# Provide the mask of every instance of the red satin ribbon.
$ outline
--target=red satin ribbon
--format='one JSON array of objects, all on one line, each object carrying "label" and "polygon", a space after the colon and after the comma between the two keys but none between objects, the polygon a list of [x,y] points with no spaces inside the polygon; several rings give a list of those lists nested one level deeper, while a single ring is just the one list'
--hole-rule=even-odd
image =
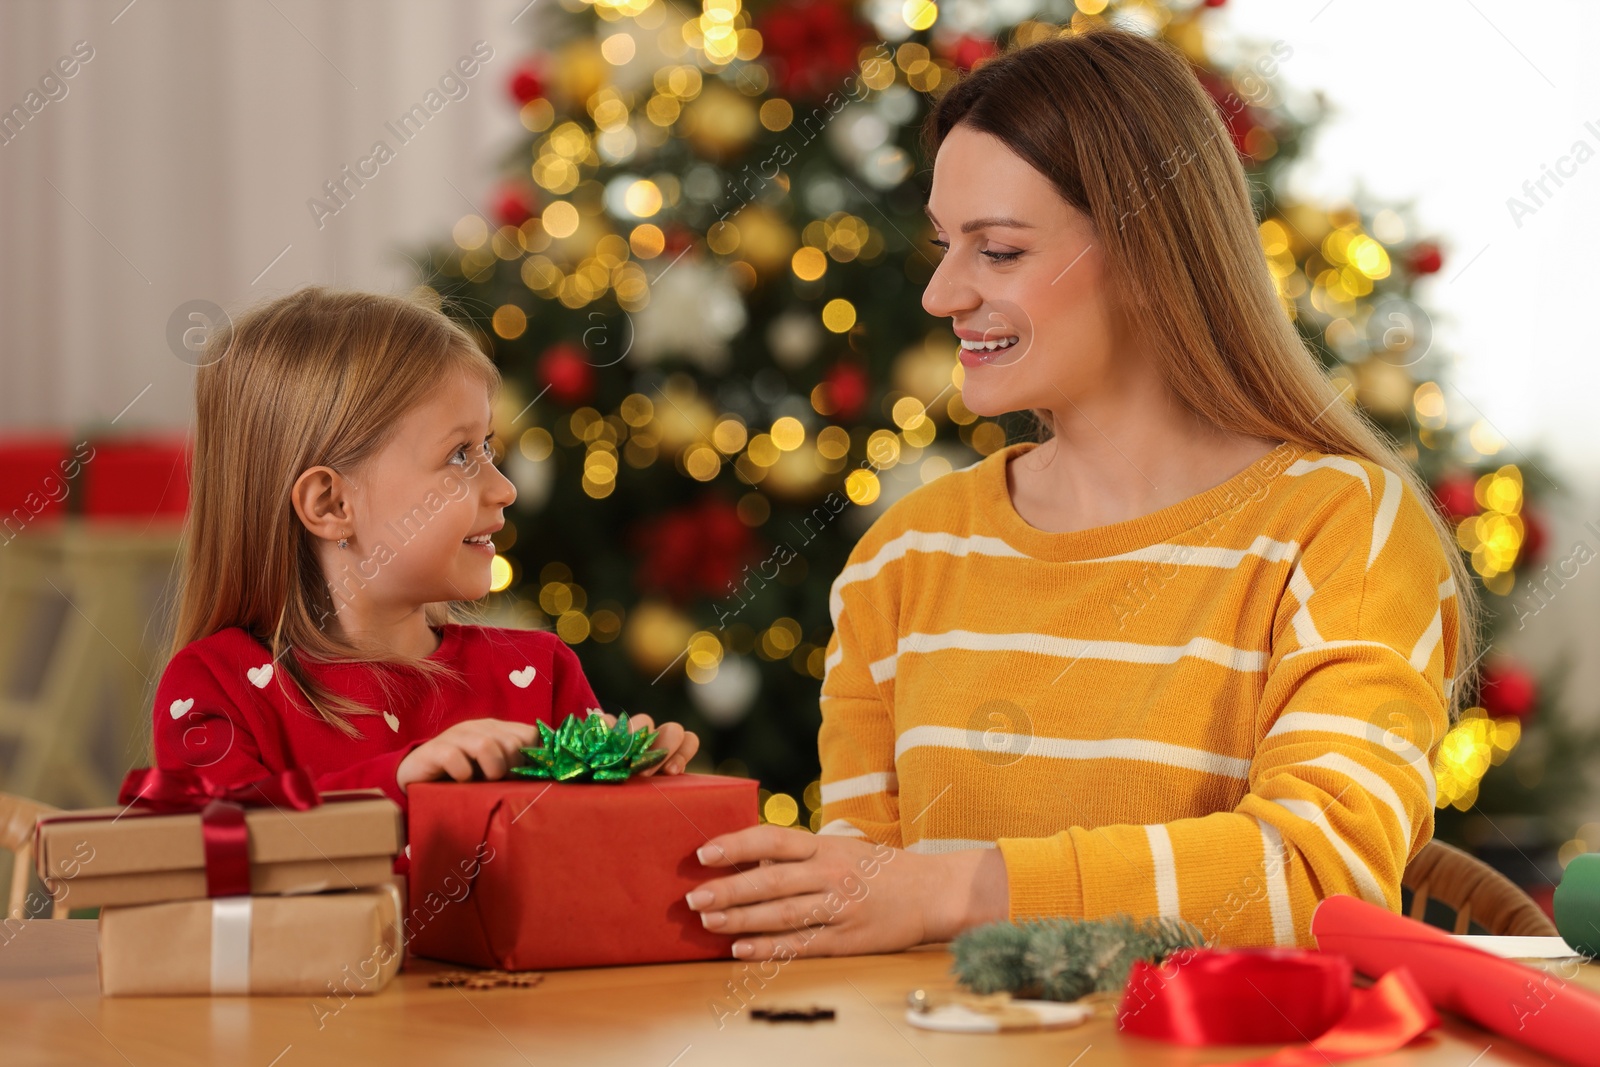
[{"label": "red satin ribbon", "polygon": [[307,772],[301,768],[290,768],[248,783],[229,785],[207,779],[192,769],[168,770],[157,768],[135,768],[126,775],[119,793],[119,803],[147,809],[156,814],[196,812],[213,800],[231,801],[246,807],[286,807],[295,810],[307,810],[323,802]]},{"label": "red satin ribbon", "polygon": [[1128,1033],[1194,1046],[1299,1042],[1265,1057],[1238,1062],[1230,1067],[1307,1067],[1394,1051],[1440,1023],[1437,1014],[1409,971],[1403,966],[1390,970],[1368,989],[1352,989],[1352,964],[1344,956],[1301,949],[1192,949],[1174,951],[1159,967],[1142,960],[1134,963],[1118,1013],[1119,1026]]},{"label": "red satin ribbon", "polygon": [[247,807],[274,807],[305,811],[323,802],[304,769],[290,769],[243,785],[224,785],[210,781],[191,770],[164,770],[157,768],[136,768],[127,773],[119,793],[119,803],[145,810],[148,814],[200,813],[208,897],[249,895],[251,887],[247,829],[244,812]]}]

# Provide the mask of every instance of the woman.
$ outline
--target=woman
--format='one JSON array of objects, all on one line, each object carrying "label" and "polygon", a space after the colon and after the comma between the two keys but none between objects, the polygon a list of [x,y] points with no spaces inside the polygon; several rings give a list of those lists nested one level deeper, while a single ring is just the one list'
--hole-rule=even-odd
[{"label": "woman", "polygon": [[927,210],[943,255],[923,297],[930,314],[950,317],[961,344],[963,402],[981,415],[1031,409],[1044,439],[1014,443],[897,501],[865,533],[832,589],[833,633],[822,687],[822,833],[759,827],[713,839],[701,859],[738,868],[689,894],[706,927],[736,935],[735,957],[889,952],[1003,918],[1166,915],[1194,922],[1211,944],[1310,944],[1309,917],[1322,896],[1346,892],[1398,911],[1401,871],[1433,833],[1432,753],[1458,711],[1458,665],[1473,663],[1474,590],[1452,538],[1408,464],[1334,391],[1283,311],[1260,246],[1243,171],[1217,111],[1179,54],[1152,40],[1110,29],[1054,39],[1003,55],[974,71],[939,100],[925,131],[935,162]]}]

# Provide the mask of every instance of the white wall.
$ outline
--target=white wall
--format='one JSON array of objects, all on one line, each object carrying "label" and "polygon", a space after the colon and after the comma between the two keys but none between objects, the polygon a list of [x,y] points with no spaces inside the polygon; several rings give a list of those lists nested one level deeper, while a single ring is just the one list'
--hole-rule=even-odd
[{"label": "white wall", "polygon": [[[89,41],[94,56],[0,153],[0,428],[74,426],[111,419],[136,399],[117,427],[184,427],[191,417],[192,368],[172,353],[166,339],[168,317],[185,300],[205,299],[229,308],[313,282],[385,289],[407,286],[414,277],[396,249],[446,237],[456,218],[482,207],[504,149],[520,131],[504,83],[530,44],[540,4],[511,24],[527,1],[326,3],[310,0],[127,1],[34,3],[8,1],[0,5],[0,108],[9,110],[80,40]],[[404,146],[386,128],[480,39],[494,50],[465,97],[448,103]],[[319,230],[305,202],[382,138],[397,155]]]},{"label": "white wall", "polygon": [[[1359,185],[1390,201],[1413,201],[1425,229],[1445,239],[1445,268],[1421,290],[1423,303],[1436,313],[1435,347],[1458,358],[1447,402],[1480,413],[1511,442],[1505,452],[1543,489],[1543,474],[1573,493],[1553,507],[1548,561],[1570,556],[1578,540],[1600,554],[1600,538],[1584,524],[1600,521],[1600,343],[1597,332],[1600,238],[1600,65],[1594,61],[1593,42],[1600,39],[1600,6],[1580,0],[1553,0],[1535,5],[1490,4],[1482,0],[1229,0],[1222,17],[1242,35],[1289,44],[1295,54],[1281,65],[1280,85],[1325,91],[1337,112],[1318,135],[1311,160],[1295,177],[1296,190],[1332,201]],[[1573,716],[1593,721],[1600,711],[1600,564],[1585,566],[1503,646],[1538,667],[1566,654],[1579,659],[1566,696]],[[1564,158],[1569,175],[1535,206],[1522,189]],[[1513,196],[1536,208],[1517,222],[1506,203]],[[1583,140],[1594,156],[1579,164],[1573,148]]]},{"label": "white wall", "polygon": [[[1281,65],[1284,85],[1325,90],[1338,112],[1317,137],[1313,164],[1302,168],[1297,187],[1333,199],[1361,184],[1380,197],[1414,201],[1426,228],[1447,239],[1448,261],[1424,296],[1440,314],[1439,342],[1461,357],[1453,402],[1477,408],[1522,449],[1548,447],[1560,467],[1600,480],[1600,420],[1593,417],[1600,388],[1600,351],[1590,319],[1597,280],[1593,243],[1600,237],[1600,66],[1594,62],[1592,42],[1600,39],[1600,6],[1580,0],[1559,0],[1523,7],[1470,0],[1415,0],[1404,5],[1368,0],[1233,0],[1223,9],[1227,24],[1250,36],[1287,42],[1295,54]],[[1527,199],[1521,187],[1568,154],[1577,140],[1586,141],[1595,158],[1567,165],[1573,174],[1518,225],[1507,206],[1507,198]]]}]

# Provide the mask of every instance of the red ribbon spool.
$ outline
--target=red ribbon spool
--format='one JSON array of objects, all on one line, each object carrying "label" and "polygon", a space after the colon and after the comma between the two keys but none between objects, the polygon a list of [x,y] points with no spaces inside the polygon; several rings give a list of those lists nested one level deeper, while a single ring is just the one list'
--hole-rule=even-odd
[{"label": "red ribbon spool", "polygon": [[1118,1012],[1119,1027],[1128,1033],[1191,1046],[1301,1043],[1235,1067],[1304,1067],[1393,1051],[1440,1023],[1436,1013],[1408,970],[1397,966],[1368,989],[1352,989],[1353,964],[1343,956],[1302,949],[1231,949],[1189,948],[1173,951],[1159,967],[1141,959],[1133,964]]}]

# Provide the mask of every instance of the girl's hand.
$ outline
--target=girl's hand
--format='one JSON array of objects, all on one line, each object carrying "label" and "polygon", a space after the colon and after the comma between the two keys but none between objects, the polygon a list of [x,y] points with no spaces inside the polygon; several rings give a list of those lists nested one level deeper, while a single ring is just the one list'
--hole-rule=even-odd
[{"label": "girl's hand", "polygon": [[493,780],[505,777],[509,768],[523,762],[519,749],[535,745],[539,738],[537,727],[526,723],[482,717],[455,724],[410,752],[400,763],[396,778],[403,792],[411,782],[433,780],[448,777],[458,781],[472,780],[480,772],[483,779]]},{"label": "girl's hand", "polygon": [[847,955],[890,952],[929,942],[947,941],[966,928],[1008,917],[1008,886],[1003,859],[998,848],[923,855],[864,840],[764,825],[715,837],[697,852],[704,865],[734,867],[738,873],[703,883],[686,897],[708,930],[739,936],[732,951],[735,958],[788,959],[803,955]]},{"label": "girl's hand", "polygon": [[[658,728],[648,714],[629,717],[629,733],[645,729],[658,729],[658,736],[650,748],[665,750],[668,754],[665,758],[640,773],[640,777],[654,774],[658,771],[671,775],[683,773],[688,763],[699,749],[700,743],[696,734],[686,730],[679,724],[671,722],[664,723]],[[601,711],[608,726],[615,724],[617,717]]]}]

